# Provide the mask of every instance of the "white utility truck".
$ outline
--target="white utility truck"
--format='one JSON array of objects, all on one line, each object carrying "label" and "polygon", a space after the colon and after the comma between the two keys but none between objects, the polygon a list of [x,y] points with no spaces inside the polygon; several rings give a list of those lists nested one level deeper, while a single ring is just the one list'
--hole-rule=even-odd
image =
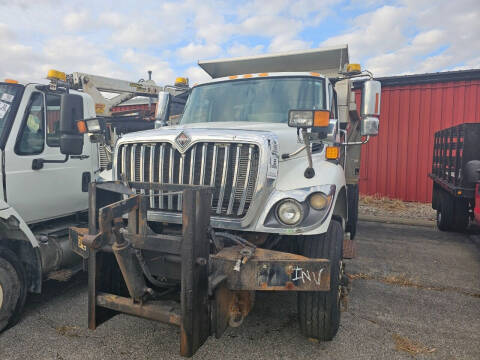
[{"label": "white utility truck", "polygon": [[[238,326],[251,309],[255,291],[297,291],[300,328],[307,337],[331,341],[339,328],[341,291],[345,284],[343,259],[353,254],[343,254],[344,240],[350,253],[357,219],[360,146],[378,133],[381,86],[368,71],[361,71],[359,64],[349,64],[348,46],[306,51],[200,62],[199,65],[214,79],[193,86],[179,124],[125,135],[116,143],[113,164],[113,183],[100,185],[91,191],[89,234],[83,237],[81,231],[75,236],[89,248],[89,326],[93,329],[115,313],[122,312],[181,325],[181,355],[191,356],[211,333],[220,336],[227,325]],[[171,305],[159,305],[163,295],[176,290],[181,289],[181,313],[176,313]],[[363,78],[361,113],[358,114],[351,82],[355,78]],[[123,225],[122,214],[128,213],[128,228]],[[109,201],[101,194],[112,194]]]},{"label": "white utility truck", "polygon": [[[85,222],[88,205],[88,184],[97,178],[101,169],[108,166],[102,165],[101,144],[108,146],[100,133],[93,136],[84,135],[84,145],[77,155],[66,155],[62,150],[63,143],[69,143],[69,134],[76,132],[74,120],[78,120],[108,115],[112,107],[135,96],[156,96],[167,88],[158,86],[152,81],[131,82],[80,73],[69,75],[53,70],[47,75],[51,82],[47,85],[31,83],[23,85],[13,80],[0,81],[0,159],[1,165],[0,184],[0,331],[18,320],[24,305],[27,292],[40,293],[42,289],[42,280],[46,278],[64,279],[83,268],[82,258],[74,253],[68,240],[68,227]],[[100,91],[118,93],[117,97],[106,99]],[[70,119],[71,128],[62,128],[61,119]],[[183,89],[168,87],[172,93],[177,94]]]}]

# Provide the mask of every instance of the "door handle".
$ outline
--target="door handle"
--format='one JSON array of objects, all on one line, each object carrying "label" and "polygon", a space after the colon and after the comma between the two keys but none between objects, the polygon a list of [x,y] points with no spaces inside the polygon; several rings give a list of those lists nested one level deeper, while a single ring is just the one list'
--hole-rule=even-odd
[{"label": "door handle", "polygon": [[32,170],[38,170],[42,169],[45,163],[64,163],[68,161],[69,157],[67,154],[63,160],[49,160],[41,158],[34,159],[32,162]]},{"label": "door handle", "polygon": [[83,159],[87,159],[91,156],[87,155],[73,155],[71,156],[70,157],[70,158],[74,159],[85,160]]}]

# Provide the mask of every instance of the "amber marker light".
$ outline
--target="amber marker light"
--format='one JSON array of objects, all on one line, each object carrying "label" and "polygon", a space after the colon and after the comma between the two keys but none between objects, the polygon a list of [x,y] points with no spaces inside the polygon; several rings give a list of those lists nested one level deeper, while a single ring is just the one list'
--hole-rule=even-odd
[{"label": "amber marker light", "polygon": [[330,118],[330,112],[325,110],[318,110],[314,111],[314,119],[313,126],[316,127],[327,127],[329,126]]},{"label": "amber marker light", "polygon": [[326,159],[330,160],[334,160],[339,158],[340,150],[339,152],[339,147],[333,146],[328,146],[327,148],[326,146],[326,151],[325,156],[326,154]]},{"label": "amber marker light", "polygon": [[85,121],[81,120],[82,121],[77,121],[77,128],[79,132],[80,133],[82,134],[87,133],[87,127]]}]

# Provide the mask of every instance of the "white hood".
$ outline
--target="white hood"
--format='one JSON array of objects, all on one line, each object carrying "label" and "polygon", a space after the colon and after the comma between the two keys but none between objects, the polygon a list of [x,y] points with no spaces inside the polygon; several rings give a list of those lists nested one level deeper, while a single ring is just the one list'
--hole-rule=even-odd
[{"label": "white hood", "polygon": [[[174,129],[183,130],[187,132],[208,132],[208,130],[231,130],[233,133],[236,130],[259,132],[265,133],[266,132],[272,133],[278,137],[280,154],[293,152],[303,145],[297,141],[297,132],[296,128],[289,127],[287,124],[281,123],[248,122],[247,122],[216,122],[212,123],[194,123],[190,124],[166,127],[163,129]],[[155,129],[157,135],[161,134],[163,128]]]}]

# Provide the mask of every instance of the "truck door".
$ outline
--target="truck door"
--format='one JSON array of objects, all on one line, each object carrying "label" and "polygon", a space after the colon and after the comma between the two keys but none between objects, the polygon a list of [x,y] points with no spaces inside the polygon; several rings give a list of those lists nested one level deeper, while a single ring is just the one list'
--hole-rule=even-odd
[{"label": "truck door", "polygon": [[87,199],[88,193],[82,191],[82,180],[91,176],[91,148],[87,140],[84,146],[84,152],[81,157],[69,158],[66,162],[52,163],[45,162],[40,169],[31,168],[35,159],[54,160],[64,160],[66,156],[60,153],[59,145],[60,95],[56,93],[38,91],[35,87],[27,87],[8,140],[6,144],[4,162],[6,181],[6,198],[8,203],[16,209],[26,222],[31,223],[63,216],[87,209]]}]

